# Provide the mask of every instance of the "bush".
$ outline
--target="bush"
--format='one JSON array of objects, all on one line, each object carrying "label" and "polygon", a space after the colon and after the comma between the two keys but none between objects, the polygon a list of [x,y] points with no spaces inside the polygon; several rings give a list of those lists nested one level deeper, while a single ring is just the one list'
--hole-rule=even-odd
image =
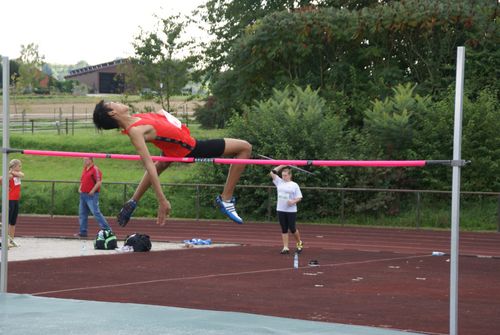
[{"label": "bush", "polygon": [[[498,100],[498,90],[486,89],[479,92],[478,96],[474,100],[465,94],[463,106],[462,145],[462,159],[471,161],[470,165],[465,166],[462,170],[462,176],[463,190],[474,191],[498,191],[500,187],[500,138],[498,134],[498,122],[500,106]],[[442,100],[433,103],[431,107],[418,116],[419,129],[416,133],[413,150],[423,159],[452,159],[453,153],[454,111],[455,103],[454,99],[455,91],[450,88],[446,97]],[[423,180],[423,186],[448,190],[451,183],[451,174],[449,169],[439,168],[429,168],[422,171],[420,175]]]},{"label": "bush", "polygon": [[[349,157],[347,144],[350,137],[349,132],[343,131],[344,123],[337,117],[330,114],[324,100],[314,91],[310,88],[303,89],[295,86],[288,87],[283,90],[274,90],[272,97],[267,100],[257,102],[253,105],[245,108],[245,114],[233,117],[228,127],[228,137],[245,139],[252,144],[254,153],[272,157],[278,159],[333,159],[331,158],[345,159]],[[239,194],[249,192],[244,203],[238,205],[239,210],[258,216],[266,215],[268,206],[267,201],[267,192],[262,190],[246,189]],[[307,175],[296,173],[294,179],[301,184],[310,183],[316,185],[336,185],[342,182],[342,169],[327,169],[315,168],[321,171],[321,175]],[[248,184],[261,184],[266,180],[272,187],[271,178],[266,176],[272,167],[266,166],[249,165],[246,170],[240,182]],[[211,183],[224,183],[227,171],[227,166],[212,166],[205,168],[199,181]],[[310,206],[315,207],[311,202]]]},{"label": "bush", "polygon": [[217,117],[218,111],[216,107],[216,102],[214,96],[210,96],[205,100],[205,104],[203,106],[199,106],[195,108],[194,117],[195,115],[196,121],[200,123],[202,127],[208,129],[222,127]]}]

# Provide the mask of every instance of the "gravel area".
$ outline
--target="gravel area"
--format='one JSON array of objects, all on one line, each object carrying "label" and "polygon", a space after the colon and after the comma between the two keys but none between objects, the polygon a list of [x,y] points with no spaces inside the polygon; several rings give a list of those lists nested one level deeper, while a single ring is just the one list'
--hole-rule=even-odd
[{"label": "gravel area", "polygon": [[[74,257],[98,255],[110,255],[125,252],[121,250],[95,250],[93,246],[93,240],[83,240],[68,238],[37,238],[19,237],[14,240],[20,246],[16,247],[11,247],[8,251],[8,261],[18,261],[38,259]],[[222,246],[229,246],[229,244],[219,245],[215,244],[209,245],[191,245],[187,246],[183,243],[179,243],[159,242],[153,241],[151,252],[165,250],[169,250],[189,248],[202,248]],[[117,247],[122,247],[124,243],[120,240]]]}]

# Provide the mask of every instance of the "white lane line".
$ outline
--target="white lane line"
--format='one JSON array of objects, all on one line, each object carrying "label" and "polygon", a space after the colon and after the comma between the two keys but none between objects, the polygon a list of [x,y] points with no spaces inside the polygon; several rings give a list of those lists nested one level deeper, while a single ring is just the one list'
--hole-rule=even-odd
[{"label": "white lane line", "polygon": [[[294,271],[294,267],[289,267],[285,268],[281,268],[236,272],[220,274],[216,274],[197,276],[183,277],[160,279],[154,280],[133,282],[118,284],[101,285],[80,287],[60,290],[47,291],[31,293],[34,296],[68,292],[89,290],[111,288],[157,283],[177,281],[196,280],[212,278],[235,276],[284,271]],[[431,255],[415,255],[411,256],[390,258],[386,258],[369,260],[339,263],[329,264],[321,264],[321,267],[335,267],[383,262],[389,261],[404,260],[426,257],[431,257]],[[309,265],[298,267],[301,269],[309,268]]]}]

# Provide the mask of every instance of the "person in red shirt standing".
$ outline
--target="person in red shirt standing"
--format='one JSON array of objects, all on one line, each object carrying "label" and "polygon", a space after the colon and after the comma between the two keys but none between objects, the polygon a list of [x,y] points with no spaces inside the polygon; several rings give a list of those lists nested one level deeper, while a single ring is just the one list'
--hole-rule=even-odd
[{"label": "person in red shirt standing", "polygon": [[79,214],[79,220],[80,228],[79,232],[74,235],[76,237],[88,237],[88,216],[90,211],[97,221],[101,229],[106,230],[111,230],[110,226],[101,212],[99,206],[99,194],[102,181],[102,173],[94,163],[92,157],[85,157],[83,160],[83,169],[80,182],[79,191],[80,195]]},{"label": "person in red shirt standing", "polygon": [[21,196],[21,180],[24,176],[24,173],[21,171],[22,165],[21,161],[18,159],[12,159],[9,164],[9,227],[8,231],[9,239],[9,246],[19,246],[14,240],[15,234],[15,228],[19,211],[19,203]]}]

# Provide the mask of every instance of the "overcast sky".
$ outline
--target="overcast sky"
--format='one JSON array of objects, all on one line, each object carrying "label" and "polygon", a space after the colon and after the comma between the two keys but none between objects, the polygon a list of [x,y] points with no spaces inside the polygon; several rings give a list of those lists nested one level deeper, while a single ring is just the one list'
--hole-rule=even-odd
[{"label": "overcast sky", "polygon": [[141,27],[147,31],[151,31],[156,23],[153,14],[163,17],[180,13],[188,14],[206,0],[149,0],[137,1],[115,0],[87,0],[83,1],[61,0],[5,0],[0,3],[0,55],[6,56],[12,59],[19,58],[21,46],[33,43],[38,44],[40,54],[45,56],[45,62],[55,64],[75,64],[82,60],[94,65],[133,55],[133,49],[132,44],[134,36],[138,35]]}]

